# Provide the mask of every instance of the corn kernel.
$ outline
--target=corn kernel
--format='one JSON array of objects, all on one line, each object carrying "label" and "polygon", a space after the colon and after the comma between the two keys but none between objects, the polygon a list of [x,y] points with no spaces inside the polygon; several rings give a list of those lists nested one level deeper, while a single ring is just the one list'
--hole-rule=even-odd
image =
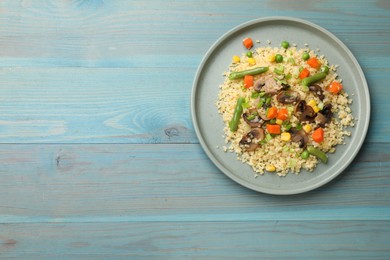
[{"label": "corn kernel", "polygon": [[274,54],[270,54],[272,55],[268,56],[268,60],[271,62],[274,62],[275,60],[275,55]]},{"label": "corn kernel", "polygon": [[282,125],[283,124],[283,120],[279,119],[277,119],[275,123],[279,125]]},{"label": "corn kernel", "polygon": [[240,61],[240,57],[236,55],[232,57],[234,58],[232,59],[234,63],[239,63]]},{"label": "corn kernel", "polygon": [[317,106],[313,106],[315,107],[312,107],[315,113],[318,113],[320,110],[321,109]]},{"label": "corn kernel", "polygon": [[276,169],[274,165],[267,165],[266,167],[266,171],[271,172],[277,171],[276,170]]},{"label": "corn kernel", "polygon": [[253,58],[248,58],[248,60],[247,60],[250,66],[251,65],[255,65],[256,63],[255,59]]},{"label": "corn kernel", "polygon": [[281,140],[284,141],[290,141],[291,139],[291,134],[288,132],[283,132],[281,135]]},{"label": "corn kernel", "polygon": [[312,130],[312,129],[311,125],[307,124],[308,125],[305,125],[302,127],[305,132],[308,133]]},{"label": "corn kernel", "polygon": [[312,99],[313,100],[311,100],[306,104],[312,107],[317,106],[317,105],[316,101]]}]

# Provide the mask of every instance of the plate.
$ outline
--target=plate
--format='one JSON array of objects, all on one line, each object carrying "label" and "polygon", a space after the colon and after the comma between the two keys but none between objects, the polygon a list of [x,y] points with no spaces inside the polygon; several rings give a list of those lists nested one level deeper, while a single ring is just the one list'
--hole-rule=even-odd
[{"label": "plate", "polygon": [[[356,59],[348,48],[334,35],[320,26],[304,20],[291,17],[268,17],[250,21],[236,27],[221,36],[210,48],[202,60],[196,73],[193,84],[191,100],[191,111],[195,132],[203,149],[212,162],[227,176],[236,182],[250,189],[268,194],[285,195],[303,193],[319,187],[327,183],[344,171],[353,160],[362,146],[368,129],[370,114],[370,98],[367,83],[363,72]],[[238,161],[236,153],[224,152],[222,147],[226,146],[223,135],[224,124],[215,104],[217,100],[220,85],[224,80],[222,73],[227,71],[233,55],[240,55],[245,52],[241,41],[246,37],[251,37],[255,42],[258,38],[261,44],[255,43],[255,47],[270,46],[278,46],[281,41],[286,40],[291,43],[297,44],[297,48],[303,48],[308,44],[309,49],[318,50],[320,55],[324,54],[330,64],[339,65],[337,72],[339,77],[343,79],[344,88],[353,100],[351,107],[353,116],[358,119],[354,127],[349,129],[352,135],[346,139],[346,145],[338,145],[334,154],[330,154],[328,164],[319,163],[313,173],[302,170],[300,174],[289,174],[284,177],[280,177],[275,174],[266,173],[255,178],[254,172],[250,166]]]}]

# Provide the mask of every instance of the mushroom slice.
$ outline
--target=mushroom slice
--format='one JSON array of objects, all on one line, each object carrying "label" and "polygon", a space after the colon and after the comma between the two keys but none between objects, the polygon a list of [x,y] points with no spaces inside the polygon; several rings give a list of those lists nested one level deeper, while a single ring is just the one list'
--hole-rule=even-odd
[{"label": "mushroom slice", "polygon": [[332,109],[332,105],[330,104],[326,104],[320,112],[325,116],[328,118],[332,118],[333,116]]},{"label": "mushroom slice", "polygon": [[298,102],[295,108],[295,112],[297,116],[298,116],[300,121],[307,121],[312,122],[315,120],[316,114],[312,107],[305,104],[307,103],[303,100],[299,101],[301,102]]},{"label": "mushroom slice", "polygon": [[332,105],[330,104],[326,104],[323,108],[317,115],[315,119],[315,121],[319,126],[324,127],[327,122],[328,124],[331,120],[333,116],[333,114],[331,110],[332,109]]},{"label": "mushroom slice", "polygon": [[316,124],[317,124],[322,127],[324,127],[327,122],[327,118],[321,113],[318,113],[316,117],[315,116],[315,120]]},{"label": "mushroom slice", "polygon": [[323,101],[325,97],[322,89],[320,85],[316,84],[309,86],[309,90],[316,94],[321,101]]},{"label": "mushroom slice", "polygon": [[242,115],[244,120],[251,128],[260,127],[263,125],[264,121],[255,108],[252,108]]},{"label": "mushroom slice", "polygon": [[303,113],[301,114],[300,121],[306,121],[313,122],[315,120],[316,114],[313,109],[312,107],[307,105]]},{"label": "mushroom slice", "polygon": [[253,128],[246,134],[243,137],[240,141],[239,144],[243,150],[244,149],[246,151],[253,151],[259,146],[259,142],[264,139],[264,130],[261,128]]},{"label": "mushroom slice", "polygon": [[255,91],[261,91],[262,89],[265,84],[266,79],[264,76],[258,79],[254,82],[253,87]]},{"label": "mushroom slice", "polygon": [[296,92],[291,90],[283,90],[278,93],[277,98],[278,102],[282,103],[283,104],[292,104],[296,103],[300,101],[300,98],[299,93]]},{"label": "mushroom slice", "polygon": [[305,148],[309,140],[305,132],[306,131],[301,130],[297,130],[295,129],[291,131],[292,135],[291,140],[298,143],[300,148]]},{"label": "mushroom slice", "polygon": [[298,114],[304,112],[304,111],[306,107],[306,101],[304,100],[302,100],[298,102],[295,107],[295,113]]},{"label": "mushroom slice", "polygon": [[254,90],[259,91],[263,91],[267,93],[268,94],[275,94],[283,88],[282,84],[276,81],[272,76],[273,75],[266,75],[268,76],[264,76],[255,81],[254,86]]}]

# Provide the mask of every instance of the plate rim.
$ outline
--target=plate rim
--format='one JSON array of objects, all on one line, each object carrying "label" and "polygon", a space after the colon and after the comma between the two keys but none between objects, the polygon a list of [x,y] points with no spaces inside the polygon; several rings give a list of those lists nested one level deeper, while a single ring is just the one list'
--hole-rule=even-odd
[{"label": "plate rim", "polygon": [[[336,36],[333,33],[314,23],[303,19],[289,16],[268,16],[247,21],[236,26],[223,33],[208,49],[197,68],[192,85],[191,98],[191,111],[192,121],[196,135],[203,150],[216,167],[225,175],[237,183],[252,190],[266,194],[277,195],[292,195],[307,192],[318,188],[328,183],[342,173],[348,167],[358,154],[366,138],[370,122],[371,112],[371,106],[370,95],[367,81],[363,71],[359,63],[356,58],[346,45]],[[203,137],[198,124],[196,112],[196,103],[197,85],[204,67],[211,55],[217,48],[220,44],[232,35],[248,27],[254,25],[273,21],[293,21],[313,28],[319,31],[329,37],[338,44],[353,62],[355,67],[359,73],[359,76],[363,79],[362,83],[364,87],[366,107],[366,118],[364,118],[365,123],[360,143],[352,150],[352,156],[348,157],[346,162],[335,172],[326,176],[319,181],[312,185],[286,190],[277,190],[270,188],[260,187],[250,182],[242,180],[232,173],[221,163],[215,158]]]}]

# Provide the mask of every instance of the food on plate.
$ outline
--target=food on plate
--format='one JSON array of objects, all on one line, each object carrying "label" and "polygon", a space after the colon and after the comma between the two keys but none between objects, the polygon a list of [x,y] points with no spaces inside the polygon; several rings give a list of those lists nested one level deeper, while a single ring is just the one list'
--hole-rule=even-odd
[{"label": "food on plate", "polygon": [[275,172],[280,176],[284,176],[290,173],[298,173],[303,169],[312,172],[319,163],[332,163],[327,154],[335,152],[337,145],[345,144],[345,138],[352,135],[348,128],[354,126],[354,119],[350,106],[352,100],[346,92],[341,79],[337,76],[337,66],[329,63],[325,56],[307,47],[299,48],[287,41],[281,41],[280,47],[262,46],[255,47],[252,39],[248,37],[243,40],[243,53],[239,55],[234,55],[228,71],[224,72],[224,82],[220,86],[218,97],[216,104],[225,124],[224,135],[226,145],[223,149],[227,152],[234,152],[243,163],[249,164],[257,175],[267,172]]}]

